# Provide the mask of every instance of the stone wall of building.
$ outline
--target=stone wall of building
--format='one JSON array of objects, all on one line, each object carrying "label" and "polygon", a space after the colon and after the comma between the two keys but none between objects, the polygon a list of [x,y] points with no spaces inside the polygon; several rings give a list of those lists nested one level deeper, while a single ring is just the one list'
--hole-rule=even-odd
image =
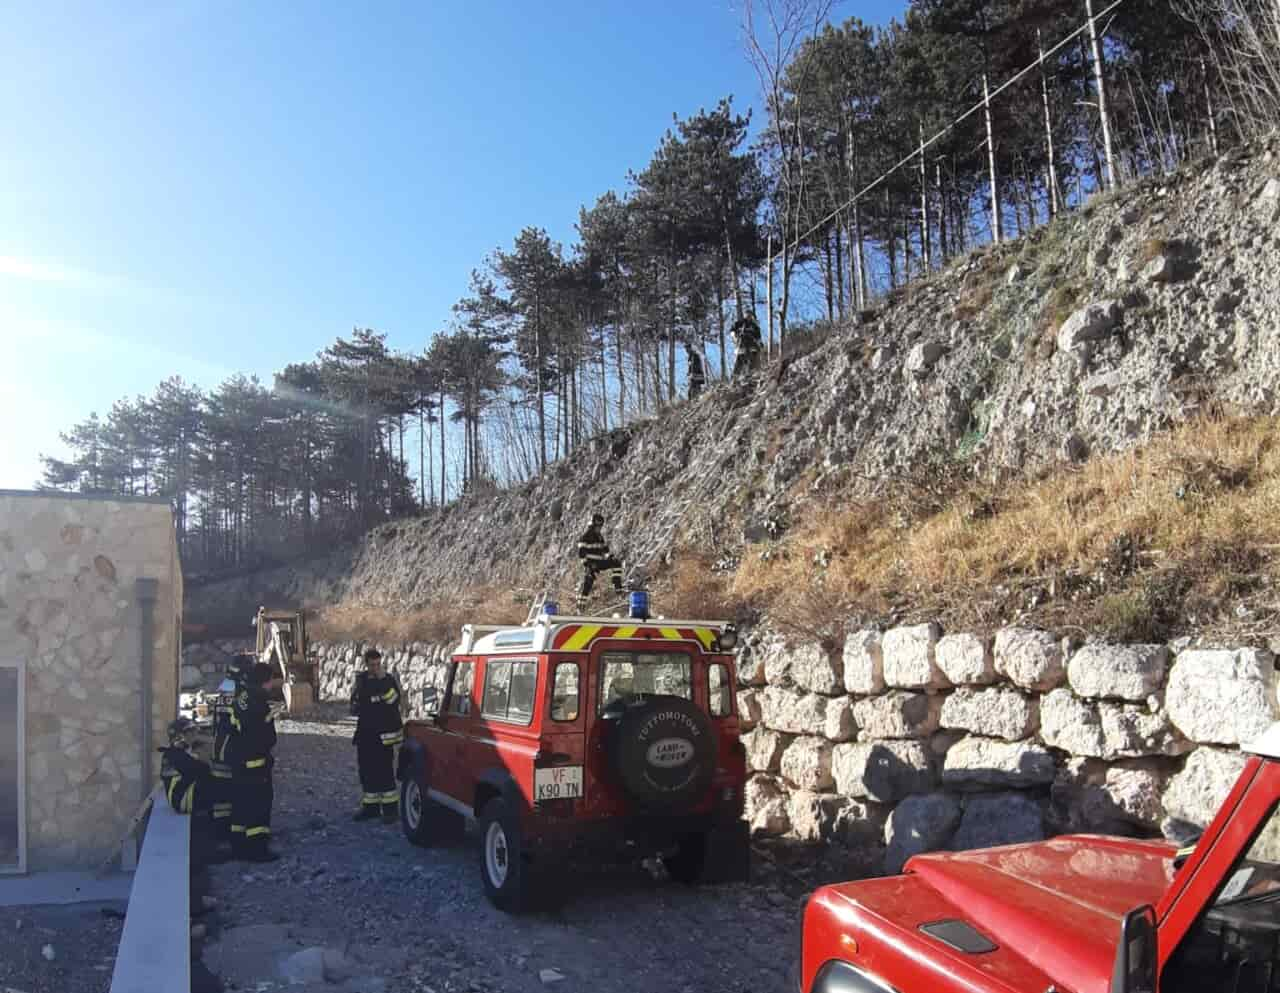
[{"label": "stone wall of building", "polygon": [[[1274,657],[1254,648],[1210,650],[1174,645],[1127,645],[1065,640],[1036,629],[1006,628],[991,636],[969,633],[946,634],[935,624],[851,632],[837,652],[759,632],[747,638],[738,655],[738,705],[750,772],[746,812],[755,833],[876,850],[886,871],[895,873],[911,855],[930,850],[961,849],[1032,840],[1074,831],[1181,838],[1207,824],[1245,762],[1239,748],[1279,719]],[[416,716],[425,686],[443,686],[450,645],[379,645],[389,670],[399,675]],[[321,663],[321,699],[347,700],[365,643],[316,644]]]},{"label": "stone wall of building", "polygon": [[[26,664],[25,744],[28,868],[92,866],[110,854],[149,787],[143,777],[157,778],[160,760],[153,749],[166,743],[166,726],[176,715],[183,589],[171,510],[166,502],[80,498],[61,494],[0,492],[0,654]],[[144,599],[151,597],[153,619],[150,742],[143,748],[141,625]],[[138,580],[155,580],[154,590],[139,587]]]}]

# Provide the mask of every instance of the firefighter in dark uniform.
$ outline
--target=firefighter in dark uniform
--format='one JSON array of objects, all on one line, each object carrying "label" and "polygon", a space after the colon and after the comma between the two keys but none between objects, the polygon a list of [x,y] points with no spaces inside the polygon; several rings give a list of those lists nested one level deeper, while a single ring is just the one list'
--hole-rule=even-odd
[{"label": "firefighter in dark uniform", "polygon": [[688,375],[688,398],[692,400],[696,399],[704,389],[706,381],[705,369],[702,359],[697,350],[686,344],[686,352]]},{"label": "firefighter in dark uniform", "polygon": [[220,693],[215,709],[213,749],[210,764],[211,770],[212,814],[216,836],[223,840],[230,840],[233,792],[232,783],[232,769],[229,752],[232,733],[231,718],[235,695],[242,686],[253,663],[252,654],[239,654],[234,656],[225,673],[226,680],[231,684],[229,690]]},{"label": "firefighter in dark uniform", "polygon": [[395,677],[384,672],[381,653],[371,647],[364,654],[365,671],[357,675],[350,702],[351,713],[357,717],[357,726],[354,736],[362,794],[360,808],[353,818],[358,821],[373,819],[380,813],[385,824],[396,821],[398,805],[394,758],[396,746],[403,742],[402,702],[401,689]]},{"label": "firefighter in dark uniform", "polygon": [[622,562],[611,554],[600,530],[604,523],[604,516],[597,512],[592,515],[591,523],[579,539],[577,552],[583,566],[583,576],[579,594],[579,604],[591,594],[597,573],[608,571],[614,592],[620,595],[623,591],[622,574]]},{"label": "firefighter in dark uniform", "polygon": [[212,816],[215,804],[216,790],[210,764],[200,759],[195,753],[200,744],[192,738],[196,727],[189,719],[179,718],[168,726],[169,746],[157,750],[161,755],[161,782],[165,796],[172,811],[191,816],[191,843],[193,859],[207,864],[224,860],[214,854],[218,841]]},{"label": "firefighter in dark uniform", "polygon": [[233,777],[232,824],[232,852],[235,857],[245,861],[262,862],[275,861],[279,856],[270,850],[270,825],[273,800],[272,772],[274,760],[272,754],[277,738],[268,695],[282,684],[282,676],[260,661],[252,667],[244,684],[237,690],[231,718],[232,732],[229,748]]},{"label": "firefighter in dark uniform", "polygon": [[762,339],[760,326],[752,315],[748,314],[738,319],[732,327],[731,332],[735,347],[735,361],[732,375],[735,379],[754,371],[758,364],[762,346]]}]

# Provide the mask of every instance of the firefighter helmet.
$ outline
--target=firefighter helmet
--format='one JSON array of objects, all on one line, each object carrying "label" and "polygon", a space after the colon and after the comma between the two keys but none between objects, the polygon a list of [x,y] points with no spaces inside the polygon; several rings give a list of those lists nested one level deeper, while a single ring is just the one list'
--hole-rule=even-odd
[{"label": "firefighter helmet", "polygon": [[605,522],[605,517],[601,512],[597,511],[592,514],[591,521],[592,525],[597,527],[602,526]]}]

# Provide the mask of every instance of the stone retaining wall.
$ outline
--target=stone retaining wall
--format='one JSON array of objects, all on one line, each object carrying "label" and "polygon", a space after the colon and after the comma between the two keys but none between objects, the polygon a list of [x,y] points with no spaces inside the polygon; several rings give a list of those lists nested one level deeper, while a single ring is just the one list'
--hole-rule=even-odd
[{"label": "stone retaining wall", "polygon": [[[1027,841],[1070,831],[1181,837],[1207,824],[1245,761],[1238,748],[1277,720],[1275,659],[1258,648],[1207,650],[1161,645],[1078,644],[1036,629],[1006,628],[991,637],[969,633],[946,634],[928,625],[851,632],[838,652],[757,632],[739,650],[738,703],[748,761],[747,815],[755,833],[883,851],[885,871],[896,872],[913,853]],[[430,684],[442,688],[450,646],[419,644],[380,647],[388,669],[400,677],[414,715],[421,715],[422,690]],[[364,644],[318,644],[322,699],[347,700]]]},{"label": "stone retaining wall", "polygon": [[832,654],[815,645],[788,645],[778,637],[752,637],[739,656],[739,704],[752,779],[748,787],[748,816],[756,832],[850,845],[883,844],[886,871],[894,872],[916,852],[1013,843],[1070,831],[1183,836],[1206,824],[1244,764],[1239,748],[1278,719],[1273,655],[1257,649],[1198,650],[1162,645],[1077,644],[1035,629],[1005,628],[992,638],[968,633],[945,634],[934,624],[849,633],[842,650]]}]

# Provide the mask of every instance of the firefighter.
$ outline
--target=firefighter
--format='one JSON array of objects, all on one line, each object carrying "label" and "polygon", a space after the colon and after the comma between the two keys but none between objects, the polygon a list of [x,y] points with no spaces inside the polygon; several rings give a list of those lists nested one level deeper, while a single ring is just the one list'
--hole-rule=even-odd
[{"label": "firefighter", "polygon": [[233,792],[230,747],[232,732],[231,718],[235,695],[243,685],[253,662],[252,654],[241,653],[234,656],[226,671],[224,683],[220,690],[215,712],[213,750],[210,763],[211,771],[212,815],[216,835],[223,840],[230,840]]},{"label": "firefighter", "polygon": [[705,371],[701,356],[692,346],[685,344],[688,373],[688,398],[692,401],[703,391],[706,381]]},{"label": "firefighter", "polygon": [[384,672],[381,653],[371,647],[364,654],[365,671],[357,675],[350,703],[351,713],[357,717],[357,726],[352,742],[356,746],[360,782],[362,791],[360,808],[353,818],[358,821],[373,819],[381,813],[383,823],[392,823],[396,820],[398,805],[395,771],[395,748],[403,742],[402,697],[399,684],[395,677]]},{"label": "firefighter", "polygon": [[600,530],[605,520],[603,514],[596,512],[592,516],[590,525],[579,539],[577,552],[583,566],[583,576],[578,599],[580,604],[591,594],[597,573],[608,571],[614,592],[620,595],[623,591],[622,574],[622,562],[611,554]]},{"label": "firefighter", "polygon": [[157,750],[162,755],[160,776],[165,796],[173,811],[191,816],[191,841],[193,858],[207,864],[224,860],[213,853],[218,843],[212,818],[216,793],[210,765],[195,755],[200,743],[193,738],[195,726],[189,719],[179,718],[168,726],[169,746]]},{"label": "firefighter", "polygon": [[262,862],[274,861],[280,857],[269,848],[271,812],[273,801],[272,771],[274,762],[272,754],[277,738],[268,696],[282,684],[282,677],[264,662],[252,666],[243,685],[237,690],[231,716],[232,735],[229,747],[233,777],[232,822],[232,856],[245,861]]},{"label": "firefighter", "polygon": [[735,361],[732,378],[736,379],[743,375],[749,375],[757,367],[762,346],[761,330],[754,317],[749,314],[738,319],[732,327],[731,332],[735,346]]}]

